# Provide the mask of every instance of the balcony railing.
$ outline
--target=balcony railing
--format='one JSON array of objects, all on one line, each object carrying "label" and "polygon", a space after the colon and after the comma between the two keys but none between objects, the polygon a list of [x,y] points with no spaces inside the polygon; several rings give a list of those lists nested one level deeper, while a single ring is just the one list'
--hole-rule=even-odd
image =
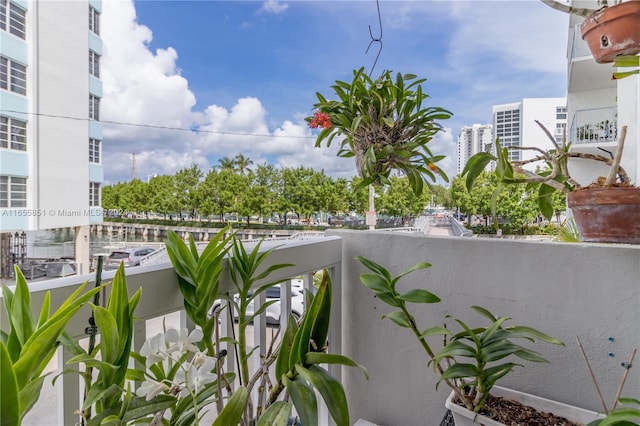
[{"label": "balcony railing", "polygon": [[580,24],[574,25],[573,36],[571,46],[570,59],[574,59],[584,57],[592,57],[592,54],[587,44],[581,37]]},{"label": "balcony railing", "polygon": [[570,128],[571,142],[574,144],[593,143],[616,142],[618,132],[617,125],[617,107],[607,107],[594,109],[580,110],[576,111]]},{"label": "balcony railing", "polygon": [[[275,249],[268,258],[268,264],[290,263],[294,266],[278,270],[270,275],[268,281],[302,277],[306,289],[313,290],[313,272],[327,268],[333,283],[333,304],[329,342],[329,352],[341,353],[341,291],[340,287],[342,254],[340,238],[335,236],[320,239],[304,241],[292,241]],[[133,350],[138,352],[147,338],[147,322],[171,313],[179,313],[179,327],[188,326],[182,298],[172,266],[167,263],[158,265],[144,266],[126,270],[127,285],[131,294],[142,287],[142,296],[135,313],[138,320],[134,330]],[[28,413],[25,424],[43,425],[42,421],[50,421],[52,425],[78,425],[79,417],[74,414],[83,403],[80,399],[81,383],[77,374],[64,374],[57,381],[57,420],[51,411],[52,407],[34,407],[35,411],[46,411],[46,417],[30,422]],[[36,317],[46,292],[51,290],[51,305],[54,310],[83,282],[94,280],[93,276],[75,276],[59,279],[30,283],[31,297]],[[266,318],[264,314],[253,321],[254,347],[260,347],[253,353],[255,369],[260,367],[261,355],[265,355],[268,343]],[[68,333],[79,340],[86,338],[85,329],[90,312],[85,306],[67,326]],[[291,280],[281,283],[281,318],[287,318],[291,310]],[[221,315],[221,337],[233,337],[233,324],[226,315]],[[70,367],[65,364],[73,357],[65,350],[59,350],[57,361],[58,372]],[[227,272],[220,281],[220,291],[234,294],[233,285]],[[6,331],[8,327],[4,305],[2,305],[0,328]],[[227,359],[234,359],[233,345],[221,344],[227,351]],[[113,278],[115,271],[108,271],[103,274],[104,283]],[[336,377],[340,377],[341,370],[332,365],[328,370]],[[322,408],[320,415],[326,425],[328,420],[328,411]],[[235,371],[235,362],[227,362],[226,371]],[[263,301],[256,298],[253,306],[256,312]],[[286,328],[286,319],[279,324],[282,329]],[[259,286],[267,283],[263,279],[254,285]],[[42,394],[52,393],[45,388]]]},{"label": "balcony railing", "polygon": [[[410,332],[381,317],[392,311],[360,283],[359,275],[367,270],[354,258],[360,255],[386,266],[394,276],[418,262],[428,261],[433,267],[417,271],[398,282],[404,292],[414,288],[428,289],[443,298],[441,303],[411,306],[417,324],[424,328],[442,324],[447,313],[459,317],[468,323],[487,324],[468,308],[473,305],[483,306],[495,314],[514,318],[508,323],[532,326],[565,342],[566,346],[541,345],[534,348],[551,362],[517,368],[502,381],[502,385],[592,410],[602,410],[589,373],[575,340],[579,336],[606,401],[613,402],[623,374],[629,374],[621,395],[632,397],[640,396],[640,368],[625,369],[622,365],[627,362],[634,348],[640,348],[640,245],[576,244],[473,238],[444,237],[432,238],[410,233],[373,232],[332,230],[325,239],[286,243],[268,258],[268,264],[292,263],[297,266],[282,270],[276,278],[304,276],[310,286],[310,272],[327,267],[332,275],[334,286],[329,351],[341,352],[368,368],[370,378],[366,380],[358,369],[345,368],[340,372],[348,399],[352,423],[360,417],[381,425],[438,425],[445,412],[444,401],[448,393],[446,385],[435,386],[438,378],[427,364],[424,352]],[[135,314],[146,321],[182,309],[182,300],[172,268],[166,264],[129,269],[126,280],[131,293],[142,287],[142,297]],[[78,408],[80,384],[76,375],[66,374],[56,384],[60,389],[58,419],[49,424],[72,425],[78,420],[72,413]],[[46,289],[52,290],[52,306],[59,304],[83,279],[72,277],[30,284],[37,310]],[[81,338],[89,313],[88,307],[70,325],[71,334]],[[135,344],[138,349],[147,336],[142,320],[135,329]],[[256,324],[256,344],[262,344],[267,330],[260,319]],[[221,288],[231,289],[226,277]],[[62,353],[58,366],[69,357]],[[225,323],[222,330],[229,332],[231,324]],[[6,318],[2,318],[1,327],[6,330]],[[447,325],[454,329],[455,323],[447,320]],[[328,425],[326,418],[318,424]]]}]

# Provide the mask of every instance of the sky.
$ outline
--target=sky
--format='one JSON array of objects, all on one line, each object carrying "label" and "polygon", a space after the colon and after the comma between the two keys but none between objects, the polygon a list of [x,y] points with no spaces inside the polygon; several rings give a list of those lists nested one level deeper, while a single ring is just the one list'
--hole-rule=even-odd
[{"label": "sky", "polygon": [[[303,119],[313,114],[317,91],[329,99],[335,98],[331,87],[336,80],[351,81],[354,70],[363,67],[373,78],[387,69],[428,79],[422,89],[431,96],[425,105],[442,107],[454,113],[452,118],[441,122],[445,129],[429,143],[432,152],[448,156],[439,164],[451,178],[456,172],[456,141],[462,126],[492,122],[492,106],[537,97],[561,97],[566,95],[566,56],[568,15],[555,11],[537,0],[463,1],[417,1],[373,0],[333,1],[103,0],[100,32],[105,46],[100,68],[103,90],[100,119],[104,122],[103,161],[106,184],[130,181],[135,152],[135,177],[146,182],[152,175],[171,174],[195,164],[206,174],[223,157],[246,156],[256,165],[269,163],[279,167],[307,167],[325,171],[329,176],[349,178],[356,175],[354,159],[336,157],[337,147],[316,149],[314,133]],[[371,36],[382,39],[382,47],[376,42],[371,44]]]}]

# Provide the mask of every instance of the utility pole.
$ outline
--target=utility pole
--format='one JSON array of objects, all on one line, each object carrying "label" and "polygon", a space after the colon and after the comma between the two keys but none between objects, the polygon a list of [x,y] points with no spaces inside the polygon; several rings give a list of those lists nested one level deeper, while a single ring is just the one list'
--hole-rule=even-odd
[{"label": "utility pole", "polygon": [[133,181],[136,177],[136,170],[135,157],[136,153],[134,152],[132,152],[132,179]]}]

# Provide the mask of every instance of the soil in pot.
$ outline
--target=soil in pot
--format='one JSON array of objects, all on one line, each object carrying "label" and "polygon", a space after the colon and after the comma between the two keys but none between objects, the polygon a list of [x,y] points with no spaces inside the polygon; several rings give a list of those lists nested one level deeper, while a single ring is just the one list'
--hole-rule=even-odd
[{"label": "soil in pot", "polygon": [[563,417],[557,416],[551,413],[541,412],[515,401],[500,397],[490,396],[485,405],[480,411],[481,414],[509,426],[584,426],[573,422]]}]

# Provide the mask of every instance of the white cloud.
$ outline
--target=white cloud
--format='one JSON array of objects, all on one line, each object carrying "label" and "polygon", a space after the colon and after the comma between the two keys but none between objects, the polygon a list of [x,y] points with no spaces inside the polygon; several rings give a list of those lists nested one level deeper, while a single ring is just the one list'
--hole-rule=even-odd
[{"label": "white cloud", "polygon": [[279,14],[284,13],[288,9],[289,5],[285,3],[282,3],[277,0],[266,0],[263,4],[259,11],[260,12],[275,14]]},{"label": "white cloud", "polygon": [[[302,164],[307,167],[333,169],[343,172],[346,167],[337,168],[326,158],[329,154],[313,148],[313,138],[304,120],[297,124],[287,120],[271,132],[267,124],[267,111],[256,97],[241,98],[229,109],[213,104],[200,111],[194,110],[196,98],[177,66],[178,54],[172,47],[150,51],[149,44],[152,40],[152,30],[137,23],[134,4],[130,1],[104,2],[103,13],[104,29],[102,35],[106,51],[102,63],[102,76],[104,95],[102,105],[102,120],[120,123],[141,124],[145,126],[133,126],[104,123],[103,158],[107,183],[131,179],[132,173],[132,153],[136,153],[136,177],[142,179],[151,174],[173,174],[178,170],[197,163],[204,171],[217,164],[215,158],[243,153],[258,164],[269,159],[281,166],[296,167]],[[288,5],[268,1],[263,7],[271,12],[284,11]],[[199,131],[187,131],[199,125]]]}]

